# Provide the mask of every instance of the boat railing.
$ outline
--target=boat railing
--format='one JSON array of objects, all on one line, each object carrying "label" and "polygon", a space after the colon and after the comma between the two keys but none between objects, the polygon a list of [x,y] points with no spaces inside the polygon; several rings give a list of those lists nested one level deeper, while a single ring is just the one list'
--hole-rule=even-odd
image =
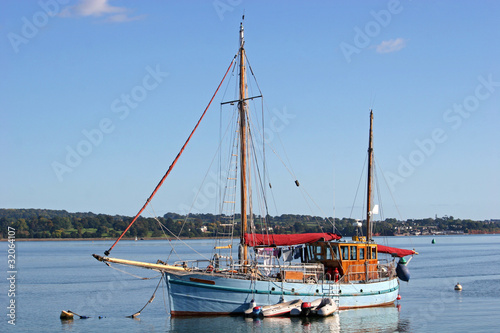
[{"label": "boat railing", "polygon": [[190,271],[196,271],[215,274],[223,274],[232,276],[251,275],[256,279],[260,280],[281,281],[314,283],[324,279],[324,265],[320,263],[307,263],[271,264],[253,263],[245,265],[235,261],[230,257],[221,257],[210,260],[184,260],[175,262],[173,266],[183,267]]},{"label": "boat railing", "polygon": [[364,264],[354,265],[350,265],[347,271],[340,280],[341,283],[359,283],[371,281],[372,282],[388,280],[395,276],[395,266],[393,261],[381,260],[375,264],[370,264],[367,262]]},{"label": "boat railing", "polygon": [[279,272],[276,273],[276,277],[280,280],[292,282],[304,282],[315,283],[322,279],[323,279],[324,269],[324,265],[320,263],[292,263],[294,264],[278,266]]},{"label": "boat railing", "polygon": [[302,282],[308,282],[312,283],[320,280],[324,271],[324,266],[320,263],[307,263],[275,264],[252,263],[245,265],[235,262],[228,263],[227,268],[223,269],[222,266],[218,269],[214,267],[214,273],[229,274],[236,277],[242,275],[249,275],[258,280],[279,281]]},{"label": "boat railing", "polygon": [[202,271],[208,269],[206,268],[210,269],[211,264],[211,260],[183,260],[179,261],[175,261],[173,265],[178,267],[182,267],[190,271]]}]

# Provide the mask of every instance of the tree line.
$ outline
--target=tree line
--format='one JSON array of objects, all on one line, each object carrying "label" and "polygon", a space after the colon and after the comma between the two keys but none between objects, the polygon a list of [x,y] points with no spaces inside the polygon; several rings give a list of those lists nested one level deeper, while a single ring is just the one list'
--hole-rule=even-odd
[{"label": "tree line", "polygon": [[[28,209],[0,209],[0,238],[7,238],[7,231],[9,226],[16,229],[16,238],[31,238],[35,239],[52,238],[116,238],[124,231],[133,218],[125,216],[88,213],[70,213],[64,210]],[[138,238],[173,237],[214,237],[221,233],[223,226],[230,222],[234,227],[233,233],[236,238],[241,234],[239,214],[232,218],[225,216],[209,214],[194,214],[187,216],[174,213],[168,213],[163,216],[155,218],[148,218],[140,217],[128,231],[124,237]],[[382,221],[378,221],[373,224],[373,231],[374,235],[389,236],[397,234],[468,233],[500,233],[500,221],[479,221],[455,219],[451,215],[439,218],[411,219],[404,221],[389,218]],[[278,216],[254,217],[255,233],[262,233],[270,232],[279,233],[335,232],[345,237],[354,235],[358,232],[365,234],[364,230],[357,230],[353,223],[357,221],[349,218],[337,219],[306,215],[285,214]]]}]

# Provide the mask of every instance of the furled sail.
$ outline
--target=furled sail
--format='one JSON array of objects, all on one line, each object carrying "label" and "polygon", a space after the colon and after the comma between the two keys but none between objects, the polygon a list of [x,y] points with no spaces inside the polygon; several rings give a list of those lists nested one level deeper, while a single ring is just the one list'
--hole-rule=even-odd
[{"label": "furled sail", "polygon": [[253,234],[245,233],[244,239],[246,245],[251,246],[289,246],[310,243],[322,240],[324,241],[337,240],[342,237],[334,233],[315,233],[293,234]]},{"label": "furled sail", "polygon": [[418,254],[419,253],[414,250],[400,249],[398,248],[390,247],[382,245],[378,245],[378,252],[381,253],[387,253],[393,255],[397,257],[402,257],[410,255]]}]

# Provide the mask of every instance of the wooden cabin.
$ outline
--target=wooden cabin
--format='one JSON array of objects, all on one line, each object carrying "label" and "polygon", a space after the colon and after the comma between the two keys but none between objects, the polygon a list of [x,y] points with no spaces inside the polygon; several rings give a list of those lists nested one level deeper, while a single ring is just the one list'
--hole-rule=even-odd
[{"label": "wooden cabin", "polygon": [[318,241],[307,245],[307,255],[306,262],[311,263],[322,263],[325,268],[325,280],[334,280],[335,268],[337,268],[341,282],[363,282],[374,279],[378,279],[378,257],[376,244],[367,244],[362,237],[353,237],[353,241],[339,242],[332,242]]}]

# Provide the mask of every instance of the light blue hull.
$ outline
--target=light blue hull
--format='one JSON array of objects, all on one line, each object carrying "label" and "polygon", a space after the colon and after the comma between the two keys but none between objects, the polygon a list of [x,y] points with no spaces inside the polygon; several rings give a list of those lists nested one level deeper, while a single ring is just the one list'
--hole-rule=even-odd
[{"label": "light blue hull", "polygon": [[305,301],[311,301],[323,297],[332,297],[339,300],[339,309],[381,306],[393,303],[398,295],[399,285],[397,278],[379,282],[349,284],[321,283],[299,283],[268,281],[253,281],[201,273],[197,273],[182,275],[167,273],[167,280],[171,313],[173,315],[200,315],[235,314],[242,313],[249,308],[252,299],[259,305],[267,305],[279,303],[282,297],[287,301],[298,299]]}]

